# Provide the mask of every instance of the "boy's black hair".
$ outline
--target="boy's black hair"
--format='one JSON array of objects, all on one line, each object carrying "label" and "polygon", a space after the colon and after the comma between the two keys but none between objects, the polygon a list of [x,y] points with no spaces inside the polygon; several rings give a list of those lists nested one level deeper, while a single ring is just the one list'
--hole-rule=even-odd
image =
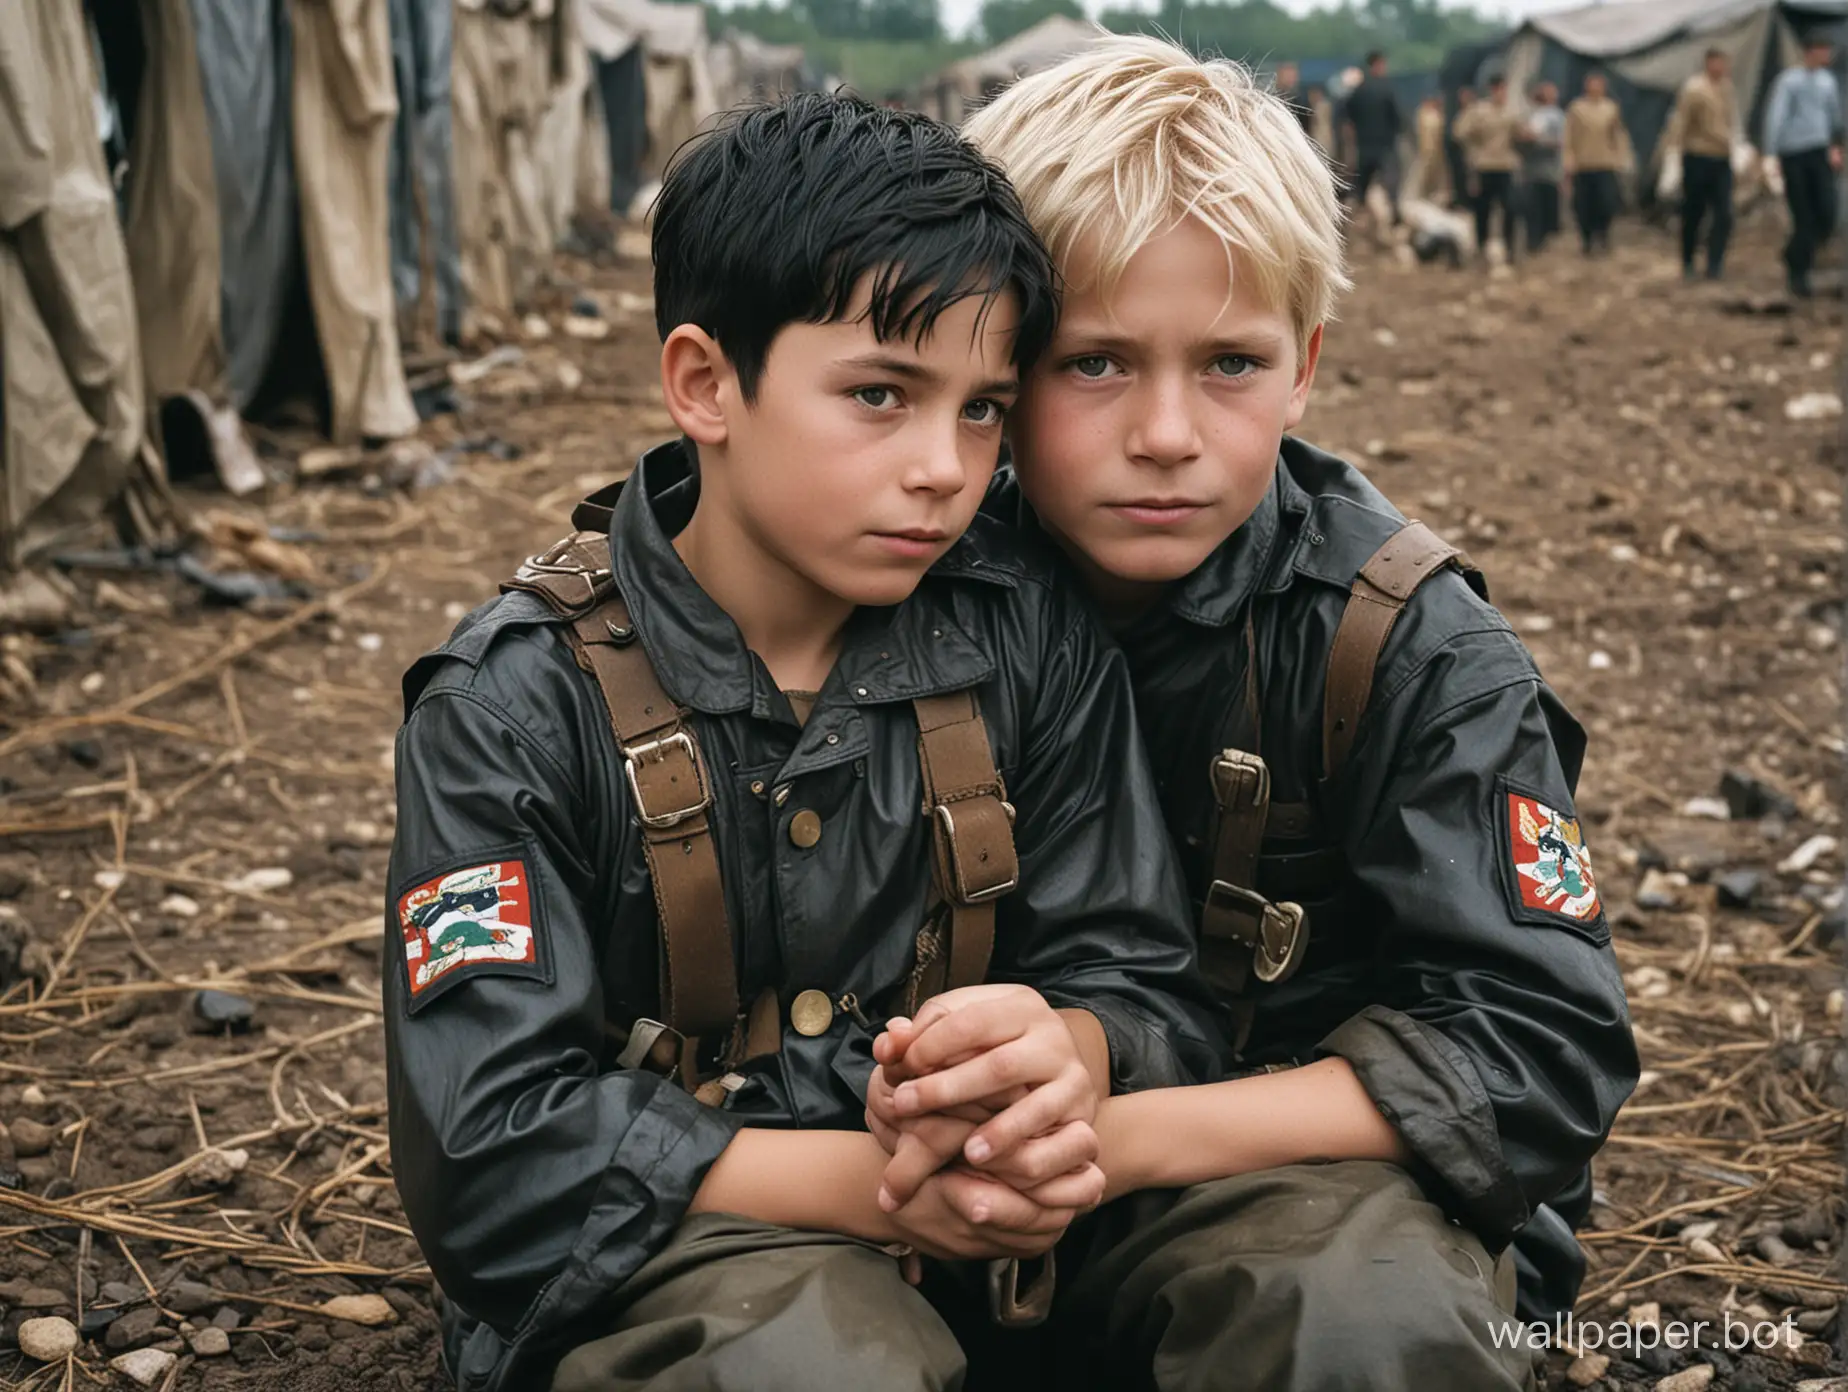
[{"label": "boy's black hair", "polygon": [[1012,358],[1024,369],[1050,340],[1056,316],[1053,263],[1003,173],[952,129],[921,114],[879,107],[855,97],[800,93],[771,104],[738,109],[678,153],[668,171],[654,213],[653,246],[656,323],[663,340],[678,324],[695,324],[713,337],[736,370],[746,401],[753,400],[774,337],[790,323],[845,320],[862,279],[871,276],[870,324],[879,341],[924,336],[947,308],[965,298],[1014,296],[1021,316]]}]

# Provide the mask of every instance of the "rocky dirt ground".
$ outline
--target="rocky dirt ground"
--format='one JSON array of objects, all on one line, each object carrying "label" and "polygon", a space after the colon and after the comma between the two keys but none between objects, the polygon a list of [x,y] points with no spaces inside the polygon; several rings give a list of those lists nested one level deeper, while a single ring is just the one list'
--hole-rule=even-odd
[{"label": "rocky dirt ground", "polygon": [[[569,287],[425,429],[426,450],[356,461],[312,453],[314,477],[279,485],[257,506],[194,486],[180,496],[216,541],[206,564],[255,574],[256,598],[225,606],[182,575],[86,567],[67,572],[71,617],[53,632],[0,639],[0,1358],[0,1387],[131,1386],[110,1361],[138,1351],[146,1385],[170,1389],[440,1387],[427,1273],[401,1217],[384,1132],[378,965],[399,673],[529,552],[562,532],[570,504],[671,428],[655,397],[647,274],[632,254],[560,265]],[[1631,226],[1607,263],[1555,252],[1506,277],[1405,268],[1364,255],[1303,433],[1358,460],[1404,509],[1465,545],[1594,740],[1579,799],[1628,978],[1647,1073],[1600,1164],[1583,1320],[1789,1320],[1777,1349],[1554,1352],[1551,1387],[1837,1387],[1845,1092],[1841,984],[1841,302],[1782,303],[1770,231],[1746,229],[1731,285],[1682,287],[1662,234]],[[74,1351],[43,1344],[51,1316],[83,1331]],[[294,464],[308,437],[266,436],[277,466]],[[580,289],[599,314],[569,313]]]}]

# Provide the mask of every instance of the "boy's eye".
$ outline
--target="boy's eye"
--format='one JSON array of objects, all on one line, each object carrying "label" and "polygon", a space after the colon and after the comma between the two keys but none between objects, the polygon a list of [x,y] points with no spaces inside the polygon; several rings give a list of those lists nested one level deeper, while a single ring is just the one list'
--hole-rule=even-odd
[{"label": "boy's eye", "polygon": [[1214,360],[1213,369],[1222,376],[1235,379],[1247,376],[1258,370],[1261,365],[1254,360],[1240,355],[1222,355]]},{"label": "boy's eye", "polygon": [[1086,355],[1070,359],[1068,366],[1080,376],[1090,379],[1099,379],[1111,375],[1114,365],[1109,358],[1099,355]]},{"label": "boy's eye", "polygon": [[1005,407],[1002,403],[989,399],[977,399],[966,404],[963,411],[964,419],[970,423],[980,426],[991,426],[1000,424],[1005,416]]},{"label": "boy's eye", "polygon": [[866,386],[853,389],[851,396],[861,404],[877,411],[886,411],[898,405],[898,394],[893,388],[886,386]]}]

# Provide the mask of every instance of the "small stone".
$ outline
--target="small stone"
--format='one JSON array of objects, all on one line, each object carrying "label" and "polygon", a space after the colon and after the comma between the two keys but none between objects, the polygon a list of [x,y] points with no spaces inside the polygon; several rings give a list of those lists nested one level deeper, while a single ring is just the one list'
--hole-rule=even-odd
[{"label": "small stone", "polygon": [[323,1353],[332,1347],[332,1338],[324,1327],[312,1324],[303,1327],[297,1334],[297,1343],[300,1348],[311,1353]]},{"label": "small stone", "polygon": [[111,1360],[109,1366],[142,1387],[154,1387],[161,1383],[177,1361],[176,1354],[162,1350],[147,1348],[124,1354]]},{"label": "small stone", "polygon": [[1794,1392],[1848,1392],[1848,1377],[1831,1377],[1822,1379],[1812,1379],[1800,1381],[1796,1384]]},{"label": "small stone", "polygon": [[244,875],[226,883],[226,888],[237,893],[261,893],[284,889],[292,885],[294,877],[288,869],[283,867],[263,867],[249,871]]},{"label": "small stone", "polygon": [[80,691],[86,695],[93,695],[101,691],[105,683],[105,678],[101,672],[91,672],[81,679],[79,686]]},{"label": "small stone", "polygon": [[64,1358],[78,1348],[80,1341],[78,1330],[67,1320],[59,1317],[43,1317],[24,1321],[18,1328],[17,1337],[21,1350],[29,1356],[43,1363],[51,1363]]},{"label": "small stone", "polygon": [[1696,797],[1687,800],[1681,807],[1681,815],[1689,817],[1724,821],[1730,819],[1731,813],[1727,803],[1722,799],[1707,797]]},{"label": "small stone", "polygon": [[255,1004],[248,999],[232,993],[214,990],[200,990],[191,997],[189,1025],[196,1032],[214,1033],[225,1031],[232,1033],[244,1033],[249,1029],[255,1013]]},{"label": "small stone", "polygon": [[92,1339],[106,1330],[120,1316],[120,1309],[105,1306],[86,1309],[80,1322],[81,1333],[86,1340]]},{"label": "small stone", "polygon": [[149,1305],[126,1312],[112,1323],[105,1337],[105,1347],[114,1352],[128,1351],[152,1340],[160,1326],[163,1317],[160,1311]]},{"label": "small stone", "polygon": [[1796,817],[1798,810],[1793,800],[1766,782],[1742,771],[1729,770],[1722,775],[1718,794],[1727,803],[1730,817],[1735,820],[1757,820],[1774,815],[1787,821]]},{"label": "small stone", "polygon": [[1613,666],[1613,660],[1610,654],[1603,650],[1593,650],[1588,656],[1588,665],[1591,670],[1598,671],[1610,670]]},{"label": "small stone", "polygon": [[200,1357],[221,1356],[230,1353],[230,1341],[228,1332],[215,1326],[208,1326],[192,1335],[189,1341],[193,1352]]},{"label": "small stone", "polygon": [[202,1283],[188,1280],[181,1280],[174,1283],[163,1291],[160,1303],[167,1308],[182,1315],[200,1314],[217,1306],[221,1299],[218,1293]]},{"label": "small stone", "polygon": [[18,1117],[7,1127],[17,1157],[38,1157],[49,1152],[55,1139],[55,1131],[50,1127],[29,1117]]},{"label": "small stone", "polygon": [[22,1105],[32,1107],[41,1107],[47,1105],[47,1097],[37,1084],[28,1084],[22,1091],[20,1099]]},{"label": "small stone", "polygon": [[365,633],[358,636],[356,640],[356,646],[362,651],[369,653],[379,652],[383,646],[383,637],[377,633]]},{"label": "small stone", "polygon": [[21,1291],[12,1303],[23,1309],[53,1309],[71,1304],[68,1292],[41,1286],[33,1286]]},{"label": "small stone", "polygon": [[1818,834],[1807,839],[1778,864],[1778,872],[1786,874],[1800,874],[1812,868],[1824,856],[1832,853],[1839,846],[1835,837],[1824,834]]},{"label": "small stone", "polygon": [[1758,1253],[1769,1263],[1780,1268],[1792,1265],[1796,1260],[1796,1255],[1781,1238],[1773,1234],[1768,1233],[1759,1237],[1756,1246]]},{"label": "small stone", "polygon": [[1658,1302],[1645,1302],[1630,1308],[1626,1315],[1626,1322],[1634,1328],[1646,1325],[1653,1326],[1660,1326],[1660,1307]]},{"label": "small stone", "polygon": [[1592,1352],[1575,1358],[1565,1371],[1566,1380],[1574,1386],[1580,1388],[1589,1388],[1601,1379],[1610,1365],[1609,1356]]},{"label": "small stone", "polygon": [[397,1315],[388,1301],[374,1294],[331,1297],[316,1308],[331,1320],[345,1320],[357,1325],[375,1327],[395,1322]]},{"label": "small stone", "polygon": [[1686,1245],[1691,1256],[1700,1262],[1724,1264],[1727,1260],[1723,1251],[1712,1240],[1705,1238],[1697,1237],[1688,1240]]},{"label": "small stone", "polygon": [[196,1190],[211,1190],[228,1188],[248,1165],[248,1152],[242,1149],[228,1150],[212,1148],[202,1152],[191,1162],[186,1173],[187,1180]]},{"label": "small stone", "polygon": [[107,890],[119,889],[126,880],[125,872],[117,870],[105,870],[94,873],[93,882],[100,888]]},{"label": "small stone", "polygon": [[1783,1229],[1783,1235],[1788,1242],[1804,1246],[1830,1241],[1834,1233],[1834,1224],[1826,1207],[1817,1206],[1786,1222]]},{"label": "small stone", "polygon": [[1761,873],[1747,869],[1728,872],[1715,879],[1719,905],[1724,908],[1747,909],[1751,907],[1758,895],[1762,882]]},{"label": "small stone", "polygon": [[1715,1370],[1710,1364],[1698,1364],[1661,1379],[1655,1385],[1655,1392],[1700,1392],[1711,1384],[1715,1376]]},{"label": "small stone", "polygon": [[227,1305],[220,1308],[212,1318],[212,1325],[228,1332],[237,1329],[241,1322],[241,1315],[235,1307]]},{"label": "small stone", "polygon": [[169,1153],[177,1149],[181,1144],[182,1132],[177,1126],[156,1125],[137,1129],[129,1135],[129,1143],[136,1148],[160,1154]]},{"label": "small stone", "polygon": [[1819,1335],[1825,1333],[1836,1319],[1839,1307],[1831,1307],[1824,1309],[1805,1310],[1795,1315],[1794,1320],[1797,1328],[1807,1334]]},{"label": "small stone", "polygon": [[110,1281],[102,1284],[98,1293],[99,1302],[111,1305],[126,1305],[135,1303],[143,1297],[144,1292],[140,1287],[117,1281]]},{"label": "small stone", "polygon": [[1711,1239],[1719,1229],[1719,1220],[1703,1220],[1683,1226],[1679,1231],[1679,1236],[1685,1242],[1701,1239]]},{"label": "small stone", "polygon": [[1663,909],[1673,909],[1678,903],[1678,889],[1686,887],[1687,879],[1686,875],[1651,869],[1646,873],[1636,895],[1636,902],[1639,908],[1652,910]]},{"label": "small stone", "polygon": [[159,906],[159,911],[172,916],[186,918],[196,917],[200,910],[200,906],[196,901],[182,894],[172,893],[162,900]]},{"label": "small stone", "polygon": [[93,770],[99,767],[103,760],[103,750],[98,742],[91,740],[72,740],[64,743],[62,747],[67,756],[82,768]]}]

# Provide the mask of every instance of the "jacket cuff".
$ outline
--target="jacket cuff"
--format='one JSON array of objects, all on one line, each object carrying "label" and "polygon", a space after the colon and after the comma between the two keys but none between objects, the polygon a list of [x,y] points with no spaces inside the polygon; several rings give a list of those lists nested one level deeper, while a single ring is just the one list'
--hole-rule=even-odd
[{"label": "jacket cuff", "polygon": [[662,1249],[682,1222],[707,1172],[743,1126],[743,1121],[697,1101],[692,1095],[665,1079],[658,1079],[654,1093],[628,1127],[609,1162],[568,1261],[558,1277],[547,1285],[521,1322],[517,1341],[576,1321],[608,1299],[612,1292]]},{"label": "jacket cuff", "polygon": [[1205,1041],[1197,1041],[1185,1060],[1172,1041],[1172,1032],[1136,1007],[1118,998],[1094,995],[1079,997],[1048,990],[1044,997],[1056,1009],[1078,1009],[1088,1011],[1100,1022],[1108,1045],[1112,1095],[1211,1081],[1207,1068],[1212,1051]]},{"label": "jacket cuff", "polygon": [[1351,1017],[1316,1046],[1315,1058],[1341,1057],[1351,1065],[1383,1116],[1395,1126],[1438,1191],[1433,1198],[1492,1246],[1505,1243],[1530,1217],[1527,1201],[1504,1157],[1492,1105],[1477,1073],[1465,1054],[1442,1033],[1395,1010],[1373,1004]]}]

